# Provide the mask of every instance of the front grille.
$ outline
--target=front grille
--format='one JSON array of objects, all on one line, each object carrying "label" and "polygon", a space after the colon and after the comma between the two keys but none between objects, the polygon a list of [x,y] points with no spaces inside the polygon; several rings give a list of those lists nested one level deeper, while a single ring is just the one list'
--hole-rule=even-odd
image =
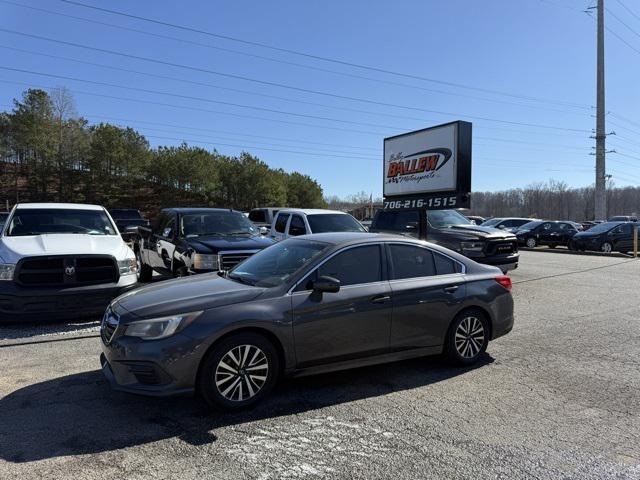
[{"label": "front grille", "polygon": [[488,242],[485,251],[485,256],[500,255],[509,255],[518,252],[518,247],[517,240],[501,240],[497,241],[492,241]]},{"label": "front grille", "polygon": [[96,284],[117,282],[119,275],[115,260],[111,256],[91,255],[87,256],[28,257],[18,262],[16,279],[20,284],[30,286],[51,286]]},{"label": "front grille", "polygon": [[116,332],[119,325],[119,317],[109,307],[106,311],[101,322],[100,334],[103,342],[107,345],[111,342]]},{"label": "front grille", "polygon": [[243,251],[241,252],[221,252],[219,256],[220,260],[220,266],[221,270],[229,271],[241,262],[253,255],[256,251]]}]

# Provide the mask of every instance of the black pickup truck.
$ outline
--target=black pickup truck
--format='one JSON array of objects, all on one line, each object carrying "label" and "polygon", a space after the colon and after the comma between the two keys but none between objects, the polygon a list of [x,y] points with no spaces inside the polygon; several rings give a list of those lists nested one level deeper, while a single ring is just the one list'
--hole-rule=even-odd
[{"label": "black pickup truck", "polygon": [[519,258],[517,238],[512,233],[493,228],[479,226],[473,223],[455,210],[439,210],[409,209],[407,210],[381,210],[377,212],[370,228],[370,232],[377,232],[396,233],[410,236],[434,243],[458,252],[480,263],[491,265],[498,267],[504,272],[517,268]]},{"label": "black pickup truck", "polygon": [[150,228],[138,227],[139,233],[133,245],[139,267],[139,281],[149,281],[154,271],[165,276],[177,277],[200,273],[229,270],[242,261],[275,242],[259,234],[259,230],[240,212],[227,209],[201,208],[171,208],[162,210]]}]

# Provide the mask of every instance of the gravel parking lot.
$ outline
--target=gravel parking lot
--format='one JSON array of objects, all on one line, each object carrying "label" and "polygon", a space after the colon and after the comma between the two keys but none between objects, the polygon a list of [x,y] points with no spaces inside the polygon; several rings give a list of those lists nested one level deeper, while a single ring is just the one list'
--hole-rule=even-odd
[{"label": "gravel parking lot", "polygon": [[640,478],[640,324],[638,293],[640,261],[629,259],[522,252],[521,267],[512,274],[517,318],[513,332],[491,344],[482,364],[474,369],[450,369],[438,358],[421,359],[283,382],[268,400],[249,412],[230,414],[209,413],[202,402],[190,398],[152,399],[111,392],[99,370],[97,324],[63,326],[0,327],[0,478],[129,478],[326,478],[559,478]]}]

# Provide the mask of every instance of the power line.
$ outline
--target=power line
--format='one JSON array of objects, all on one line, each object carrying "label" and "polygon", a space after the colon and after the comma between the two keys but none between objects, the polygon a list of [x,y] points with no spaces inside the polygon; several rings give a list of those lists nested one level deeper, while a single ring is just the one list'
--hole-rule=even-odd
[{"label": "power line", "polygon": [[640,33],[636,31],[613,12],[610,9],[606,8],[606,11],[615,19],[629,30],[635,35],[639,37],[640,37]]},{"label": "power line", "polygon": [[[476,96],[472,95],[433,89],[397,82],[323,68],[274,58],[208,44],[137,29],[76,16],[50,10],[22,4],[6,0],[0,0],[0,2],[49,14],[132,32],[157,38],[165,39],[235,54],[277,63],[353,78],[433,93],[502,104],[553,111],[562,111],[540,106]],[[589,106],[564,102],[557,105],[582,109],[590,109]]]},{"label": "power line", "polygon": [[[121,85],[66,76],[0,66],[0,69],[43,76],[47,77],[84,83],[146,93],[162,95],[178,98],[235,107],[250,109],[267,112],[334,122],[350,124],[358,126],[367,126],[403,130],[409,130],[408,127],[391,126],[365,123],[319,116],[307,114],[303,114],[267,108],[222,101],[205,98],[154,90]],[[580,147],[561,145],[556,145],[540,142],[532,142],[509,139],[504,139],[488,137],[476,137],[476,139],[494,141],[551,146],[556,148],[581,149]]]},{"label": "power line", "polygon": [[381,106],[449,116],[460,117],[491,122],[507,124],[561,130],[581,132],[588,132],[585,130],[513,121],[457,113],[426,109],[422,108],[376,101],[367,99],[336,94],[297,87],[279,83],[260,80],[244,76],[215,71],[198,67],[173,63],[151,58],[128,54],[111,50],[88,46],[66,41],[53,39],[37,35],[1,28],[0,31],[12,34],[71,46],[84,49],[106,53],[168,66],[206,73],[236,79],[308,93]]},{"label": "power line", "polygon": [[619,4],[633,16],[637,19],[640,20],[640,15],[637,14],[633,11],[624,3],[620,0],[616,0]]},{"label": "power line", "polygon": [[222,90],[273,99],[281,100],[286,102],[303,104],[344,111],[409,120],[428,121],[423,118],[392,114],[385,112],[379,112],[332,105],[284,97],[217,85],[205,82],[201,82],[177,77],[157,74],[98,63],[62,56],[33,51],[0,44],[0,48],[44,57],[73,62],[119,71],[168,80]]},{"label": "power line", "polygon": [[435,83],[450,86],[517,98],[536,101],[546,103],[553,103],[566,106],[570,105],[582,107],[582,105],[517,94],[508,93],[504,92],[430,78],[380,68],[307,53],[285,48],[277,47],[258,42],[246,40],[203,30],[144,17],[117,11],[69,0],[59,0],[61,2],[114,15],[120,16],[195,33],[253,46],[291,54],[322,61],[334,63],[355,68],[378,72],[396,76]]}]

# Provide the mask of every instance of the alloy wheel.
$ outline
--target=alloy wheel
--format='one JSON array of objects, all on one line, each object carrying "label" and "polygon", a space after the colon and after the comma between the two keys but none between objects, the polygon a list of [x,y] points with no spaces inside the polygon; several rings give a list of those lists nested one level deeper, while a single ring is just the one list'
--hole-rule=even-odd
[{"label": "alloy wheel", "polygon": [[456,329],[455,336],[455,345],[456,349],[462,358],[466,359],[470,359],[478,355],[482,349],[485,339],[485,331],[482,323],[476,316],[469,316],[464,318],[463,318]]},{"label": "alloy wheel", "polygon": [[135,254],[137,265],[137,269],[136,274],[138,282],[141,282],[142,259],[141,258],[140,250],[136,250]]},{"label": "alloy wheel", "polygon": [[536,240],[533,238],[529,238],[528,240],[527,238],[526,244],[528,248],[534,248],[536,245]]},{"label": "alloy wheel", "polygon": [[608,242],[604,242],[606,243],[603,243],[601,248],[604,253],[611,253],[612,251],[612,245]]},{"label": "alloy wheel", "polygon": [[263,387],[267,380],[269,372],[269,361],[264,351],[254,345],[239,345],[228,351],[219,361],[214,376],[215,384],[219,394],[228,400],[235,402],[245,401],[255,396]]}]

